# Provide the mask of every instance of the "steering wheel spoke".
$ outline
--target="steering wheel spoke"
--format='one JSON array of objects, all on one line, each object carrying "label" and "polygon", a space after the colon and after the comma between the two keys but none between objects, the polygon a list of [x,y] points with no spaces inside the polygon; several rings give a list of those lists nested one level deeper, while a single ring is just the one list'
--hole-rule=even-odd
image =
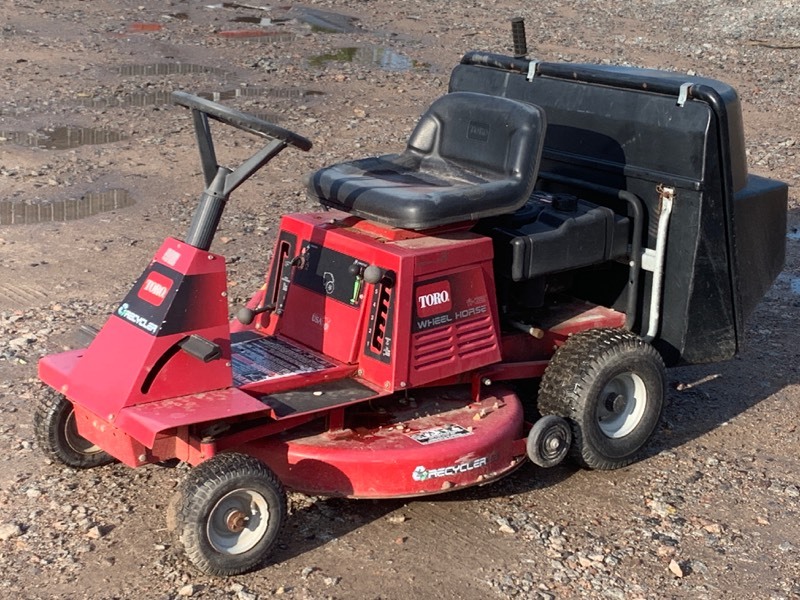
[{"label": "steering wheel spoke", "polygon": [[174,91],[171,97],[176,104],[201,112],[218,121],[259,136],[281,140],[303,151],[311,150],[312,142],[306,138],[288,130],[254,116],[216,103],[182,91]]}]

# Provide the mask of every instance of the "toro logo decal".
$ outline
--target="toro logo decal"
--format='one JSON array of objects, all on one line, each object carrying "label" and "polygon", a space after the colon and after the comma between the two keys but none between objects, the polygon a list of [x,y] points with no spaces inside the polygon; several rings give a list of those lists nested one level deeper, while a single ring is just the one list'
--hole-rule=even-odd
[{"label": "toro logo decal", "polygon": [[172,280],[164,275],[157,272],[150,272],[137,293],[138,297],[152,305],[156,306],[160,306],[170,290],[173,284]]},{"label": "toro logo decal", "polygon": [[431,315],[449,312],[452,307],[450,284],[448,280],[443,280],[423,285],[417,288],[416,297],[416,310],[417,316],[423,318]]},{"label": "toro logo decal", "polygon": [[487,142],[490,135],[490,127],[483,123],[475,121],[470,121],[468,125],[467,137],[470,139],[481,142]]}]

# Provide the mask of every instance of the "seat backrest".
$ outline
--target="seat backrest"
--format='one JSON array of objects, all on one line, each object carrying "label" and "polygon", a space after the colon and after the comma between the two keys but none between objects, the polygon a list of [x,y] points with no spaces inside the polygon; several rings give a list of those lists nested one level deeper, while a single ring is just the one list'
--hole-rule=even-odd
[{"label": "seat backrest", "polygon": [[545,121],[544,113],[539,107],[496,96],[469,92],[454,92],[437,99],[420,119],[408,142],[407,151],[420,155],[423,161],[443,161],[476,171],[489,179],[523,179],[538,164],[544,139]]}]

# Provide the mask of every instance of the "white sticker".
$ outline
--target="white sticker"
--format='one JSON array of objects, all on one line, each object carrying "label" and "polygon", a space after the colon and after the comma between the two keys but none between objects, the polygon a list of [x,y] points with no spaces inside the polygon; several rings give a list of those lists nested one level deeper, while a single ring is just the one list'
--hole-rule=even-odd
[{"label": "white sticker", "polygon": [[450,424],[439,427],[408,434],[411,438],[420,443],[426,445],[467,436],[473,433],[460,425]]},{"label": "white sticker", "polygon": [[173,267],[175,267],[176,264],[181,257],[181,254],[172,248],[167,248],[162,256],[163,262]]}]

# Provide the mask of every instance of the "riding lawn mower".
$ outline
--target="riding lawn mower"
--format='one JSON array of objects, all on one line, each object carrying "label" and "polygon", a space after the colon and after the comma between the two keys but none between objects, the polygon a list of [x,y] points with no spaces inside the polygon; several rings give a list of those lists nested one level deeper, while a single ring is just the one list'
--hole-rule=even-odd
[{"label": "riding lawn mower", "polygon": [[[206,185],[185,238],[166,238],[127,295],[87,347],[43,357],[38,376],[51,390],[35,410],[37,441],[49,455],[74,468],[96,467],[114,460],[135,467],[176,459],[193,465],[170,508],[170,519],[190,560],[205,573],[229,576],[261,566],[275,544],[287,512],[286,489],[316,495],[355,498],[409,498],[489,484],[529,461],[546,469],[568,458],[590,469],[616,469],[634,462],[658,425],[665,396],[665,366],[730,359],[742,345],[746,320],[784,265],[787,185],[748,173],[740,104],[735,90],[723,82],[672,72],[625,67],[541,62],[527,58],[523,22],[514,20],[515,55],[469,52],[452,72],[448,91],[425,111],[401,152],[322,167],[307,179],[308,193],[324,207],[317,213],[283,215],[263,285],[229,322],[225,258],[210,249],[230,193],[285,149],[311,150],[310,140],[261,119],[181,91],[172,94],[175,103],[191,110]],[[262,139],[265,145],[234,170],[217,163],[210,121],[229,125]]]}]

